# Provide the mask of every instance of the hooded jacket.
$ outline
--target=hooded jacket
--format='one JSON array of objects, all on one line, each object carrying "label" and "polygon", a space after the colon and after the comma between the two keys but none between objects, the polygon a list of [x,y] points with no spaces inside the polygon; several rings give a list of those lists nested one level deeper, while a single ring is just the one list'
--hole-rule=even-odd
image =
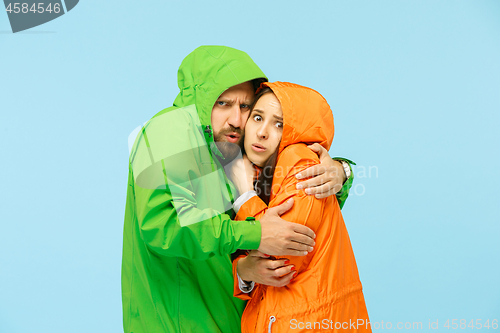
[{"label": "hooded jacket", "polygon": [[[239,289],[237,282],[234,286],[235,297],[249,300],[242,318],[242,332],[307,332],[340,329],[352,332],[372,332],[368,324],[368,316],[354,255],[336,196],[319,199],[306,195],[295,187],[297,183],[296,174],[311,166],[319,163],[318,157],[307,148],[306,144],[317,142],[328,150],[333,140],[334,128],[332,111],[324,98],[317,92],[311,89],[290,83],[275,82],[261,84],[271,88],[281,104],[284,124],[273,180],[269,207],[277,206],[294,197],[295,202],[292,208],[280,217],[286,220],[301,223],[311,228],[316,234],[314,251],[305,256],[288,258],[295,267],[298,273],[287,286],[279,288],[257,284],[251,294],[244,294]],[[251,215],[258,220],[269,208],[259,197],[254,197],[242,205],[235,219],[243,219]],[[239,258],[233,263],[233,272],[236,281],[236,269]]]},{"label": "hooded jacket", "polygon": [[235,85],[255,79],[267,80],[265,75],[246,53],[231,48],[219,46],[201,46],[185,58],[178,71],[179,94],[174,102],[174,106],[161,111],[141,128],[130,154],[128,185],[124,230],[122,270],[123,331],[136,333],[187,332],[239,332],[241,315],[245,302],[234,297],[230,255],[239,248],[256,249],[260,243],[260,223],[251,224],[244,221],[232,221],[230,217],[232,204],[231,188],[216,157],[223,158],[214,143],[210,124],[212,107],[222,92]]}]

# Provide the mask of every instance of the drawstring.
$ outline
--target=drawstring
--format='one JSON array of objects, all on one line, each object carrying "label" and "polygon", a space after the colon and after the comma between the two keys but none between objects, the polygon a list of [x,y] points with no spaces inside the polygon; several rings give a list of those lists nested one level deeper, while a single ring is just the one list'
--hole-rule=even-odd
[{"label": "drawstring", "polygon": [[268,333],[271,333],[271,327],[272,325],[276,320],[275,316],[272,316],[268,319],[270,319],[270,321],[268,329]]}]

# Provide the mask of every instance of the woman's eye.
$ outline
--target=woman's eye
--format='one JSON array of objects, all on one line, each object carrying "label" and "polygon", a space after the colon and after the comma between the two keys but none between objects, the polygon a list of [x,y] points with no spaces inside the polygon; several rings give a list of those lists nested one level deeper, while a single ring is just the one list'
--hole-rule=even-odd
[{"label": "woman's eye", "polygon": [[262,120],[261,116],[256,115],[252,118],[256,121],[258,121]]},{"label": "woman's eye", "polygon": [[276,127],[281,128],[283,128],[283,123],[279,122],[277,122],[276,125]]}]

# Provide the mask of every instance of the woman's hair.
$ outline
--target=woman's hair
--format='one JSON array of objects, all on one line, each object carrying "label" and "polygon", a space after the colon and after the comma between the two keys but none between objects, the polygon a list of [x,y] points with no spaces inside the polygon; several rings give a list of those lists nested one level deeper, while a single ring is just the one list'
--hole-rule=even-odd
[{"label": "woman's hair", "polygon": [[[264,201],[267,205],[269,204],[272,187],[273,177],[276,165],[280,142],[279,142],[274,153],[270,157],[266,162],[263,167],[254,186],[256,192],[260,199]],[[274,93],[269,87],[265,87],[257,93],[255,98],[253,102],[250,107],[250,112],[252,112],[257,102],[265,93]]]},{"label": "woman's hair", "polygon": [[263,78],[256,78],[258,79],[254,79],[251,81],[255,92],[256,91],[257,91],[261,84],[261,83],[266,82],[267,82],[267,79]]},{"label": "woman's hair", "polygon": [[[270,200],[270,196],[272,187],[273,175],[275,170],[276,164],[279,149],[280,141],[275,151],[266,162],[261,171],[256,182],[255,181],[254,187],[258,196],[262,200],[268,205]],[[257,101],[266,93],[274,93],[269,87],[265,87],[257,93],[253,102],[250,106],[250,114],[255,106]],[[246,251],[241,249],[231,254],[231,261],[233,261],[241,255],[246,254]],[[254,79],[254,86],[257,84]],[[244,154],[244,148],[243,151]]]}]

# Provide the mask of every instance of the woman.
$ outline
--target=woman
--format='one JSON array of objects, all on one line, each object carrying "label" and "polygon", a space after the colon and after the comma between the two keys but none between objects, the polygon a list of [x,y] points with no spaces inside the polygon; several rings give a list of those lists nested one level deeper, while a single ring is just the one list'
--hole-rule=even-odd
[{"label": "woman", "polygon": [[[325,99],[314,90],[290,83],[275,82],[262,84],[252,108],[245,130],[244,148],[248,159],[261,170],[254,188],[259,196],[254,196],[239,209],[236,219],[243,220],[249,217],[260,218],[268,208],[279,205],[292,198],[295,202],[292,208],[281,217],[286,220],[305,224],[316,232],[316,244],[313,251],[304,256],[288,258],[289,262],[281,269],[284,274],[294,274],[293,281],[281,288],[257,284],[250,294],[242,293],[235,281],[235,297],[249,300],[242,318],[242,332],[293,332],[342,329],[351,332],[371,332],[361,284],[349,237],[335,195],[320,200],[307,195],[300,189],[296,189],[296,174],[319,162],[318,157],[305,145],[317,142],[328,150],[332,142],[334,133],[333,116],[330,108]],[[241,256],[233,262],[233,272],[237,282],[236,271],[249,257]],[[248,189],[240,181],[238,186],[241,193]],[[252,179],[246,174],[240,176],[244,179]]]}]

